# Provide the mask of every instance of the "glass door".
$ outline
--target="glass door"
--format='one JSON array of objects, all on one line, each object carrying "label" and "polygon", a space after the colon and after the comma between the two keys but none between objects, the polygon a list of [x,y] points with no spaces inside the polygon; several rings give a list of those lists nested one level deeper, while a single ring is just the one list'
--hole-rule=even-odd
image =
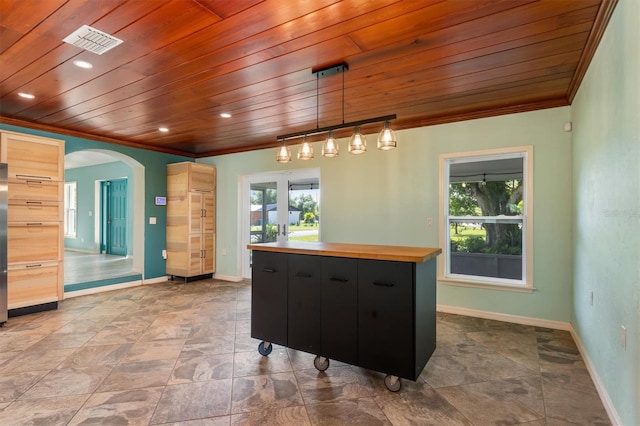
[{"label": "glass door", "polygon": [[251,278],[251,251],[245,248],[249,244],[279,242],[291,240],[312,241],[319,241],[319,169],[307,169],[296,171],[271,173],[243,176],[242,197],[243,212],[242,221],[242,269],[243,277]]}]

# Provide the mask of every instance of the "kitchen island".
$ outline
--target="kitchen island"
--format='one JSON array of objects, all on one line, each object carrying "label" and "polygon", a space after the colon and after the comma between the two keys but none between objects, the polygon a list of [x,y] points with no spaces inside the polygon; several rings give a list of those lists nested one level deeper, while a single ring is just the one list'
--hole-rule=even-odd
[{"label": "kitchen island", "polygon": [[432,248],[313,242],[289,242],[247,245],[252,251],[252,290],[251,337],[262,340],[258,349],[262,355],[269,355],[273,343],[317,355],[313,365],[322,371],[329,367],[329,358],[387,374],[385,384],[390,391],[400,390],[400,378],[416,380],[436,348],[436,258],[442,251],[438,248]]}]

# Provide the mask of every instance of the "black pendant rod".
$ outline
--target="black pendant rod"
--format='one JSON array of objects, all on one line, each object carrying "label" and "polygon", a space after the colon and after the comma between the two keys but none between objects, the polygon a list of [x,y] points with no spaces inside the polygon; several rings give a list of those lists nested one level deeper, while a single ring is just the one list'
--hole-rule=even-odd
[{"label": "black pendant rod", "polygon": [[307,135],[312,135],[326,132],[339,129],[359,126],[371,123],[389,121],[393,120],[397,118],[396,114],[392,114],[373,118],[335,125],[318,128],[292,133],[277,136],[277,141],[282,141],[290,139]]}]

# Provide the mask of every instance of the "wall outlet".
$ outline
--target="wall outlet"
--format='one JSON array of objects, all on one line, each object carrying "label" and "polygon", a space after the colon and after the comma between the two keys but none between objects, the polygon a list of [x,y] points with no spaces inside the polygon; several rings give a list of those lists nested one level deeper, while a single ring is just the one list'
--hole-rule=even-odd
[{"label": "wall outlet", "polygon": [[221,251],[221,255],[224,256],[228,255],[227,254],[227,250],[226,249],[222,249]]},{"label": "wall outlet", "polygon": [[624,351],[625,350],[626,352],[627,335],[627,331],[625,326],[623,325],[621,325],[621,345]]},{"label": "wall outlet", "polygon": [[166,260],[167,258],[167,252],[166,250],[162,250],[162,258]]},{"label": "wall outlet", "polygon": [[427,227],[430,228],[433,226],[433,220],[430,216],[428,219],[427,217]]}]

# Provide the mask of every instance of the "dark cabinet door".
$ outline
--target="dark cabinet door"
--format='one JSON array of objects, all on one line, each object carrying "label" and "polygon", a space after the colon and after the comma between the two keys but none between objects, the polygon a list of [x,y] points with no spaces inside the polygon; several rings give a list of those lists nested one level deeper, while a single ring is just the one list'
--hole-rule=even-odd
[{"label": "dark cabinet door", "polygon": [[358,361],[358,348],[357,287],[358,274],[357,267],[357,259],[330,257],[322,257],[321,303],[321,351],[323,356],[356,365]]},{"label": "dark cabinet door", "polygon": [[288,254],[288,347],[316,354],[319,353],[321,340],[320,333],[320,304],[321,290],[320,286],[321,278],[320,274],[321,258],[317,256]]},{"label": "dark cabinet door", "polygon": [[252,287],[251,336],[262,340],[283,345],[287,345],[287,254],[261,251],[254,250],[252,254]]},{"label": "dark cabinet door", "polygon": [[415,380],[414,319],[413,289],[414,275],[414,264],[402,262],[369,260],[359,259],[358,264],[358,305],[359,337],[359,363],[361,367]]}]

